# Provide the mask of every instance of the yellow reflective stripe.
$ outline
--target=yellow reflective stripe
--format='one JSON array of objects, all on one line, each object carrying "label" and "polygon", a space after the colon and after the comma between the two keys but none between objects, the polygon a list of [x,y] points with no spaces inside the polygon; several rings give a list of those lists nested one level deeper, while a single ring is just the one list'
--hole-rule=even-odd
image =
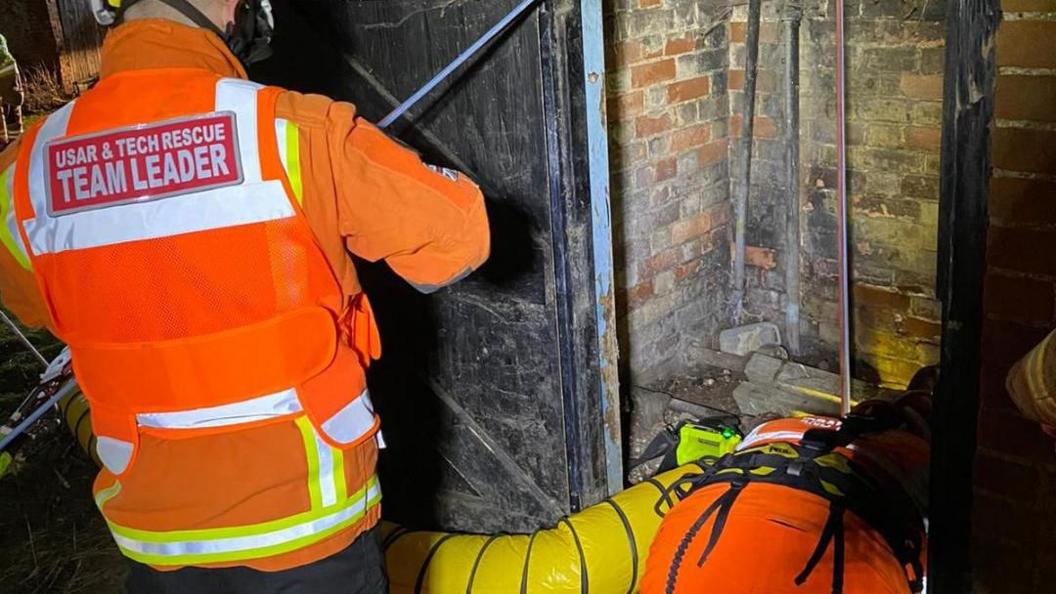
[{"label": "yellow reflective stripe", "polygon": [[306,416],[300,416],[295,422],[301,434],[307,459],[308,473],[308,486],[312,511],[323,508],[321,490],[319,457],[316,448],[316,437],[314,429],[309,420]]},{"label": "yellow reflective stripe", "polygon": [[287,175],[296,200],[301,205],[303,201],[303,183],[302,179],[299,146],[299,129],[297,125],[288,121],[286,127],[286,153]]},{"label": "yellow reflective stripe", "polygon": [[94,497],[97,507],[102,511],[103,506],[120,492],[122,487],[121,483],[118,480],[113,485],[96,493]]},{"label": "yellow reflective stripe", "polygon": [[347,492],[347,487],[345,473],[344,454],[340,448],[331,448],[333,463],[333,475],[335,486],[337,501],[343,501],[348,497]]},{"label": "yellow reflective stripe", "polygon": [[18,233],[17,222],[13,209],[13,182],[12,178],[15,168],[13,165],[0,173],[0,241],[8,250],[23,269],[31,270],[31,266],[28,256],[22,247],[21,237],[16,238],[13,233]]},{"label": "yellow reflective stripe", "polygon": [[364,518],[367,512],[380,502],[380,495],[369,502],[365,510],[360,512],[341,523],[323,531],[297,539],[276,545],[245,551],[236,551],[224,553],[205,554],[169,555],[148,554],[130,550],[119,545],[120,549],[124,555],[138,562],[158,566],[181,566],[210,563],[218,563],[240,561],[270,557],[298,550],[311,545],[339,532],[360,521]]},{"label": "yellow reflective stripe", "polygon": [[[152,543],[165,543],[189,541],[205,541],[233,537],[251,536],[279,530],[328,516],[346,509],[362,504],[368,490],[377,486],[377,478],[372,476],[369,481],[350,497],[337,506],[324,510],[312,510],[284,518],[267,522],[236,527],[167,531],[163,532],[134,529],[108,522],[112,532],[133,540]],[[374,503],[368,502],[367,508],[371,507]],[[380,495],[374,499],[381,500]]]}]

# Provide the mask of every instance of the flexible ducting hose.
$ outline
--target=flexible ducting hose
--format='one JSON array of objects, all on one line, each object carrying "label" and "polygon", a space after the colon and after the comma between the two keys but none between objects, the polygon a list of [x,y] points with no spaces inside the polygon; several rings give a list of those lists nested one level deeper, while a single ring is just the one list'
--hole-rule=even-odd
[{"label": "flexible ducting hose", "polygon": [[96,439],[92,429],[89,405],[82,392],[77,389],[58,402],[58,406],[62,419],[69,429],[73,437],[97,465],[102,466],[95,447]]},{"label": "flexible ducting hose", "polygon": [[636,592],[650,545],[668,506],[663,497],[664,490],[679,477],[701,472],[700,466],[689,464],[639,484],[601,503],[560,521],[556,527],[527,535],[472,535],[410,531],[391,525],[383,526],[391,594],[397,594],[629,594]]},{"label": "flexible ducting hose", "polygon": [[[630,594],[636,591],[652,540],[669,505],[664,496],[665,489],[682,476],[702,472],[698,465],[690,464],[647,480],[581,512],[561,520],[556,527],[527,535],[475,535],[409,530],[387,523],[382,527],[391,594]],[[82,393],[76,391],[59,402],[62,417],[80,446],[100,465],[91,428],[89,406]]]}]

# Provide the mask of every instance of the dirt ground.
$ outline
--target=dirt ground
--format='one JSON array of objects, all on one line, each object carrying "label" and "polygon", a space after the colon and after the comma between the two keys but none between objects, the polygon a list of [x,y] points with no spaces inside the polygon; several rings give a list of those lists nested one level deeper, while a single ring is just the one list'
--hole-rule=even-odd
[{"label": "dirt ground", "polygon": [[0,560],[0,591],[11,594],[53,594],[67,593],[115,594],[121,592],[125,571],[124,564],[92,500],[91,484],[97,469],[60,426],[56,431],[36,442],[24,445],[12,472],[0,479]]}]

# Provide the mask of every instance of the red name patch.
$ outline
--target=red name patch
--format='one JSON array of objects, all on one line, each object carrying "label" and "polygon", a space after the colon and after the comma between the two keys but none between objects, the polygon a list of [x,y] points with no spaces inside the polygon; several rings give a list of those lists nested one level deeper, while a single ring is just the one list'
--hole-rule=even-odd
[{"label": "red name patch", "polygon": [[149,125],[113,130],[102,133],[61,139],[50,143],[46,146],[48,202],[53,216],[85,209],[156,199],[240,183],[242,178],[234,114],[225,112]]}]

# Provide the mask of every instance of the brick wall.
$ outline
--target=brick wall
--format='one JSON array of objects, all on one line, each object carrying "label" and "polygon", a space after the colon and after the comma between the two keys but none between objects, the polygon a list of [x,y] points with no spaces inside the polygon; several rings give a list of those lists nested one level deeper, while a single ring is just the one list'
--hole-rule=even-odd
[{"label": "brick wall", "polygon": [[678,368],[681,344],[696,337],[712,342],[725,324],[728,291],[730,206],[728,162],[727,29],[719,11],[696,0],[614,0],[606,4],[607,24],[608,115],[612,166],[612,199],[621,348],[626,382],[645,382]]},{"label": "brick wall", "polygon": [[991,184],[988,252],[989,266],[985,286],[982,405],[976,471],[975,538],[977,592],[998,594],[1049,593],[1056,587],[1056,459],[1052,440],[1044,436],[1034,423],[1021,418],[1009,399],[1003,383],[1009,367],[1056,325],[1056,61],[1056,0],[1003,0],[1004,21],[999,29],[997,48],[998,70],[992,152],[994,172]]},{"label": "brick wall", "polygon": [[[937,361],[940,329],[934,291],[944,27],[944,2],[904,2],[900,0],[847,0],[848,193],[851,206],[857,375],[895,386],[904,384],[920,366]],[[801,230],[800,255],[804,357],[832,358],[838,338],[836,274],[834,40],[833,4],[824,0],[805,1],[801,34]],[[786,26],[780,3],[764,3],[756,107],[755,149],[747,235],[750,256],[746,310],[752,318],[771,320],[783,325],[785,306],[785,214],[786,188],[783,92],[785,88],[783,31]],[[730,30],[731,109],[741,114],[746,8],[738,7]]]}]

